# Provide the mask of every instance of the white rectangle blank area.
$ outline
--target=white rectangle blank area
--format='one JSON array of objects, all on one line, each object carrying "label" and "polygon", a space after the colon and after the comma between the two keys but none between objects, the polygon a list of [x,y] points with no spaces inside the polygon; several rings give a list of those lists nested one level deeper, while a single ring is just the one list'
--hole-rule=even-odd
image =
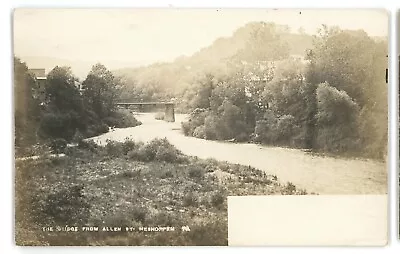
[{"label": "white rectangle blank area", "polygon": [[335,196],[325,195],[309,195],[305,196],[228,196],[228,246],[235,246],[354,246],[382,246],[387,244],[388,233],[387,226],[387,195],[339,195]]}]

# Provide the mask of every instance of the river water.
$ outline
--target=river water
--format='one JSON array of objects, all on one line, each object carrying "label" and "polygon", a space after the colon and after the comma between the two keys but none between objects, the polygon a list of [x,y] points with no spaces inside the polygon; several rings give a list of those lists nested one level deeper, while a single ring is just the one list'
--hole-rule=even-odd
[{"label": "river water", "polygon": [[143,123],[139,126],[130,128],[117,129],[99,136],[90,138],[99,144],[104,145],[108,139],[116,141],[123,141],[127,138],[139,141],[147,142],[157,137],[162,138],[166,137],[169,141],[185,154],[202,158],[212,158],[222,161],[252,166],[271,174],[277,175],[281,182],[292,182],[299,188],[306,189],[308,193],[313,192],[321,194],[387,194],[387,167],[385,163],[372,160],[325,157],[313,155],[298,149],[262,146],[255,144],[234,143],[206,140],[184,136],[181,130],[181,122],[185,120],[186,115],[176,113],[176,123],[170,123],[154,119],[154,113],[141,113],[134,116]]}]

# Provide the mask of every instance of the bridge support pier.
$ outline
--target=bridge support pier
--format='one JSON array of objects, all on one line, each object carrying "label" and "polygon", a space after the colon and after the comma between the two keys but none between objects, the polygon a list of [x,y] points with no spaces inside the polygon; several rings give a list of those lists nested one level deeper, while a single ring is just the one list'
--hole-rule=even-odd
[{"label": "bridge support pier", "polygon": [[168,122],[175,122],[174,108],[174,104],[165,104],[165,115],[164,120]]}]

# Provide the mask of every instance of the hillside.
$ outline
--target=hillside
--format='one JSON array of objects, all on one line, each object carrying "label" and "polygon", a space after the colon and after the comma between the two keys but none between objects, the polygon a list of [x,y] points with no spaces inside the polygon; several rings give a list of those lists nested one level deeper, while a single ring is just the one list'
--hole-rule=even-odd
[{"label": "hillside", "polygon": [[[128,86],[134,84],[139,86],[158,85],[166,89],[170,89],[176,91],[184,88],[199,76],[210,73],[216,76],[223,75],[228,73],[229,65],[236,55],[240,59],[244,59],[241,54],[253,54],[252,50],[249,44],[253,44],[259,47],[263,42],[264,36],[268,40],[273,40],[286,44],[289,55],[304,55],[305,50],[312,46],[313,36],[306,34],[299,34],[289,33],[285,31],[279,31],[279,26],[274,24],[268,24],[260,22],[252,22],[238,29],[229,37],[222,37],[217,39],[209,46],[201,49],[191,56],[183,56],[176,58],[172,63],[157,63],[145,67],[135,68],[127,68],[115,70],[114,74],[122,78]],[[264,27],[269,25],[270,29],[265,30]]]}]

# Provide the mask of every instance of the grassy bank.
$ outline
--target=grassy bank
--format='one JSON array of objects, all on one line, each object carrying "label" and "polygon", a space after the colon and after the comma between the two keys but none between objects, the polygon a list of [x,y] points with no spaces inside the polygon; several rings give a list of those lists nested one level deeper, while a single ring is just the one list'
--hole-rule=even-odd
[{"label": "grassy bank", "polygon": [[[20,245],[227,245],[227,195],[281,195],[306,194],[306,191],[299,190],[291,183],[281,184],[276,176],[269,175],[252,167],[185,156],[165,139],[156,139],[146,144],[138,143],[128,140],[123,143],[110,142],[104,147],[99,147],[94,144],[81,142],[78,147],[67,148],[65,152],[68,156],[61,158],[42,158],[38,160],[16,161],[16,242]],[[139,227],[174,227],[174,231],[162,232],[152,232],[138,231]],[[79,232],[57,232],[57,225],[63,229],[67,226],[78,226]],[[82,232],[82,226],[99,226],[99,232]],[[103,232],[101,227],[122,227],[121,232]],[[43,231],[42,227],[53,227],[54,232]],[[181,226],[189,226],[190,231],[182,233]],[[124,227],[135,227],[135,231],[127,232]]]}]

